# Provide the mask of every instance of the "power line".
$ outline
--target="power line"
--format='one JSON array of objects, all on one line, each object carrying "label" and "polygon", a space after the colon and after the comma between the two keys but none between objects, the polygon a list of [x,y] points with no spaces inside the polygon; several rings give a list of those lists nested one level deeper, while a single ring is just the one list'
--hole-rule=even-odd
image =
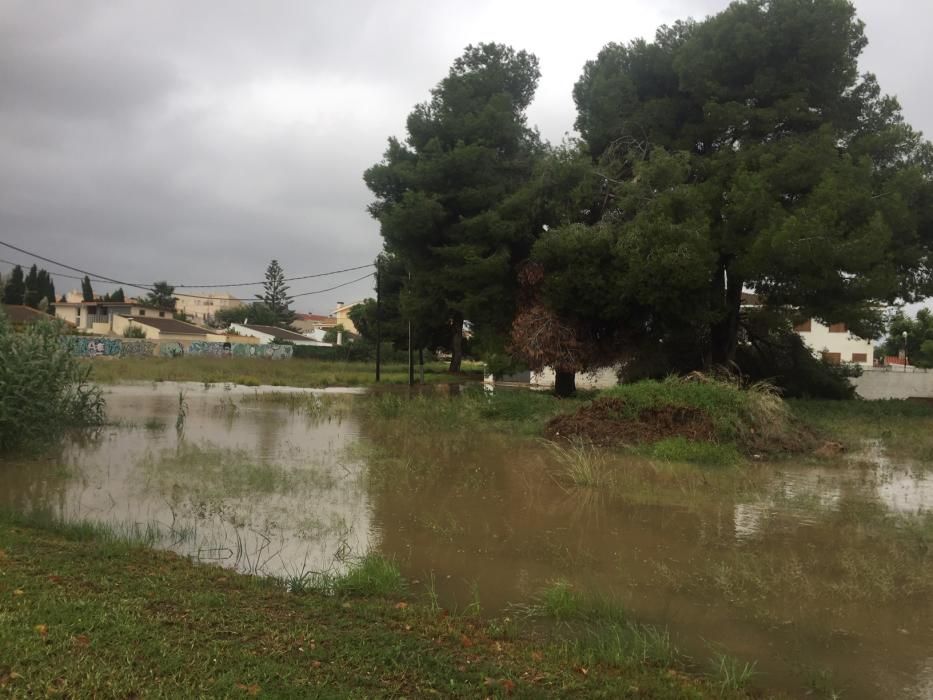
[{"label": "power line", "polygon": [[[327,272],[304,275],[294,277],[282,278],[287,282],[330,276],[342,273],[360,270],[373,267],[372,262],[364,265]],[[251,282],[220,284],[175,285],[176,288],[188,289],[195,288],[233,287],[254,286],[259,286],[265,284],[265,281]]]},{"label": "power line", "polygon": [[[154,291],[152,285],[148,285],[118,280],[104,275],[72,266],[46,257],[0,240],[1,245],[42,261],[95,278],[94,281],[105,282],[152,292]],[[301,293],[292,295],[292,298],[308,296],[323,293],[344,287],[363,280],[371,275],[368,274],[354,280],[324,289]],[[372,267],[372,263],[361,266],[347,269],[301,276],[286,279],[290,280],[307,279],[325,276]],[[183,288],[197,288],[215,286],[251,286],[265,284],[262,282],[256,283],[237,283],[226,285],[177,285]],[[213,296],[181,293],[175,293],[174,296],[198,299],[217,299]],[[255,298],[229,298],[233,301],[246,302],[255,302]],[[54,273],[69,277],[73,277],[60,273]]]},{"label": "power line", "polygon": [[[16,267],[25,268],[31,267],[29,264],[20,263],[0,258],[0,263],[11,265]],[[58,277],[62,277],[79,281],[83,280],[83,277],[72,275],[55,271],[54,275]],[[88,277],[93,282],[106,282],[106,280],[99,279],[95,277]]]}]

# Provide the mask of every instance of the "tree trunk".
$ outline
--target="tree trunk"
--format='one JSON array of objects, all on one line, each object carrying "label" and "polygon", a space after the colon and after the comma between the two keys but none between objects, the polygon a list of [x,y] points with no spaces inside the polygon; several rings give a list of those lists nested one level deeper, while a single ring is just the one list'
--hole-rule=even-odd
[{"label": "tree trunk", "polygon": [[555,377],[555,385],[554,390],[556,396],[563,398],[569,397],[575,395],[575,372],[569,372],[556,370]]},{"label": "tree trunk", "polygon": [[710,342],[709,365],[713,367],[722,366],[728,367],[734,364],[736,354],[740,312],[742,298],[743,280],[728,273],[728,268],[723,267],[721,281],[714,282],[714,295],[719,296],[717,307],[720,313],[719,319],[711,324],[710,331]]},{"label": "tree trunk", "polygon": [[462,355],[462,340],[463,318],[458,314],[453,317],[453,324],[451,344],[451,358],[449,368],[449,372],[454,373],[459,373],[461,369]]}]

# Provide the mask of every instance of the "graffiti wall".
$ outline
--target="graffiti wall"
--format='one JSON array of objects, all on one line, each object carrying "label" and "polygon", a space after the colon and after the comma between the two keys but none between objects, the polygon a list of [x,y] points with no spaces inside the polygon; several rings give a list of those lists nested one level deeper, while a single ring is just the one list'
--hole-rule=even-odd
[{"label": "graffiti wall", "polygon": [[294,349],[291,345],[278,345],[274,344],[260,345],[233,344],[233,355],[237,357],[255,357],[273,359],[288,359],[292,357]]},{"label": "graffiti wall", "polygon": [[192,341],[187,349],[181,342],[173,341],[154,342],[146,340],[77,336],[65,336],[63,341],[73,355],[80,357],[133,357],[158,355],[163,357],[200,356],[223,357],[252,357],[274,359],[290,359],[293,355],[293,346],[285,345],[251,345],[240,343]]},{"label": "graffiti wall", "polygon": [[155,343],[145,340],[127,340],[116,338],[66,336],[63,341],[73,354],[80,357],[116,357],[139,356],[151,356],[155,349]]},{"label": "graffiti wall", "polygon": [[178,357],[184,355],[184,348],[180,342],[172,341],[164,341],[160,343],[159,352],[160,356],[167,357]]}]

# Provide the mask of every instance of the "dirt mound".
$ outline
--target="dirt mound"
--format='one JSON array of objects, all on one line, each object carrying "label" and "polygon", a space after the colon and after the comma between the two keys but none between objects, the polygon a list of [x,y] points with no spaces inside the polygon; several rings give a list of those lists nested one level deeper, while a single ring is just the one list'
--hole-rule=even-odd
[{"label": "dirt mound", "polygon": [[615,398],[603,398],[596,400],[573,413],[555,417],[545,426],[545,436],[553,440],[567,440],[582,439],[600,446],[610,446],[653,442],[672,437],[681,437],[696,441],[715,441],[715,428],[709,416],[699,408],[679,406],[666,406],[644,409],[634,418],[627,414],[624,400]]}]

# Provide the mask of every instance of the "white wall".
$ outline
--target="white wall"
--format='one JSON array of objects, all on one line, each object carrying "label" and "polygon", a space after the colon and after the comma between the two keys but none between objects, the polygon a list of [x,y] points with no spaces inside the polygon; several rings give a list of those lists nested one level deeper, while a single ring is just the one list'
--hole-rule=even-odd
[{"label": "white wall", "polygon": [[873,365],[874,357],[874,351],[872,342],[857,337],[849,332],[830,332],[829,328],[815,320],[811,320],[811,331],[797,331],[801,337],[817,357],[821,356],[824,351],[832,353],[840,353],[841,362],[852,363],[853,354],[859,353],[866,354],[867,358],[866,362],[859,362],[862,366],[869,367]]},{"label": "white wall", "polygon": [[[577,389],[603,389],[618,385],[617,368],[602,368],[592,373],[576,373],[575,382]],[[548,367],[539,372],[532,372],[530,382],[531,386],[553,387],[555,383],[555,373],[553,369]]]},{"label": "white wall", "polygon": [[260,344],[270,344],[275,339],[272,335],[255,330],[241,324],[234,323],[230,325],[230,330],[234,331],[241,336],[254,337],[260,340]]},{"label": "white wall", "polygon": [[895,399],[918,398],[933,398],[933,371],[925,372],[909,368],[905,372],[903,368],[892,368],[867,370],[859,377],[850,380],[855,387],[858,395],[866,399]]}]

